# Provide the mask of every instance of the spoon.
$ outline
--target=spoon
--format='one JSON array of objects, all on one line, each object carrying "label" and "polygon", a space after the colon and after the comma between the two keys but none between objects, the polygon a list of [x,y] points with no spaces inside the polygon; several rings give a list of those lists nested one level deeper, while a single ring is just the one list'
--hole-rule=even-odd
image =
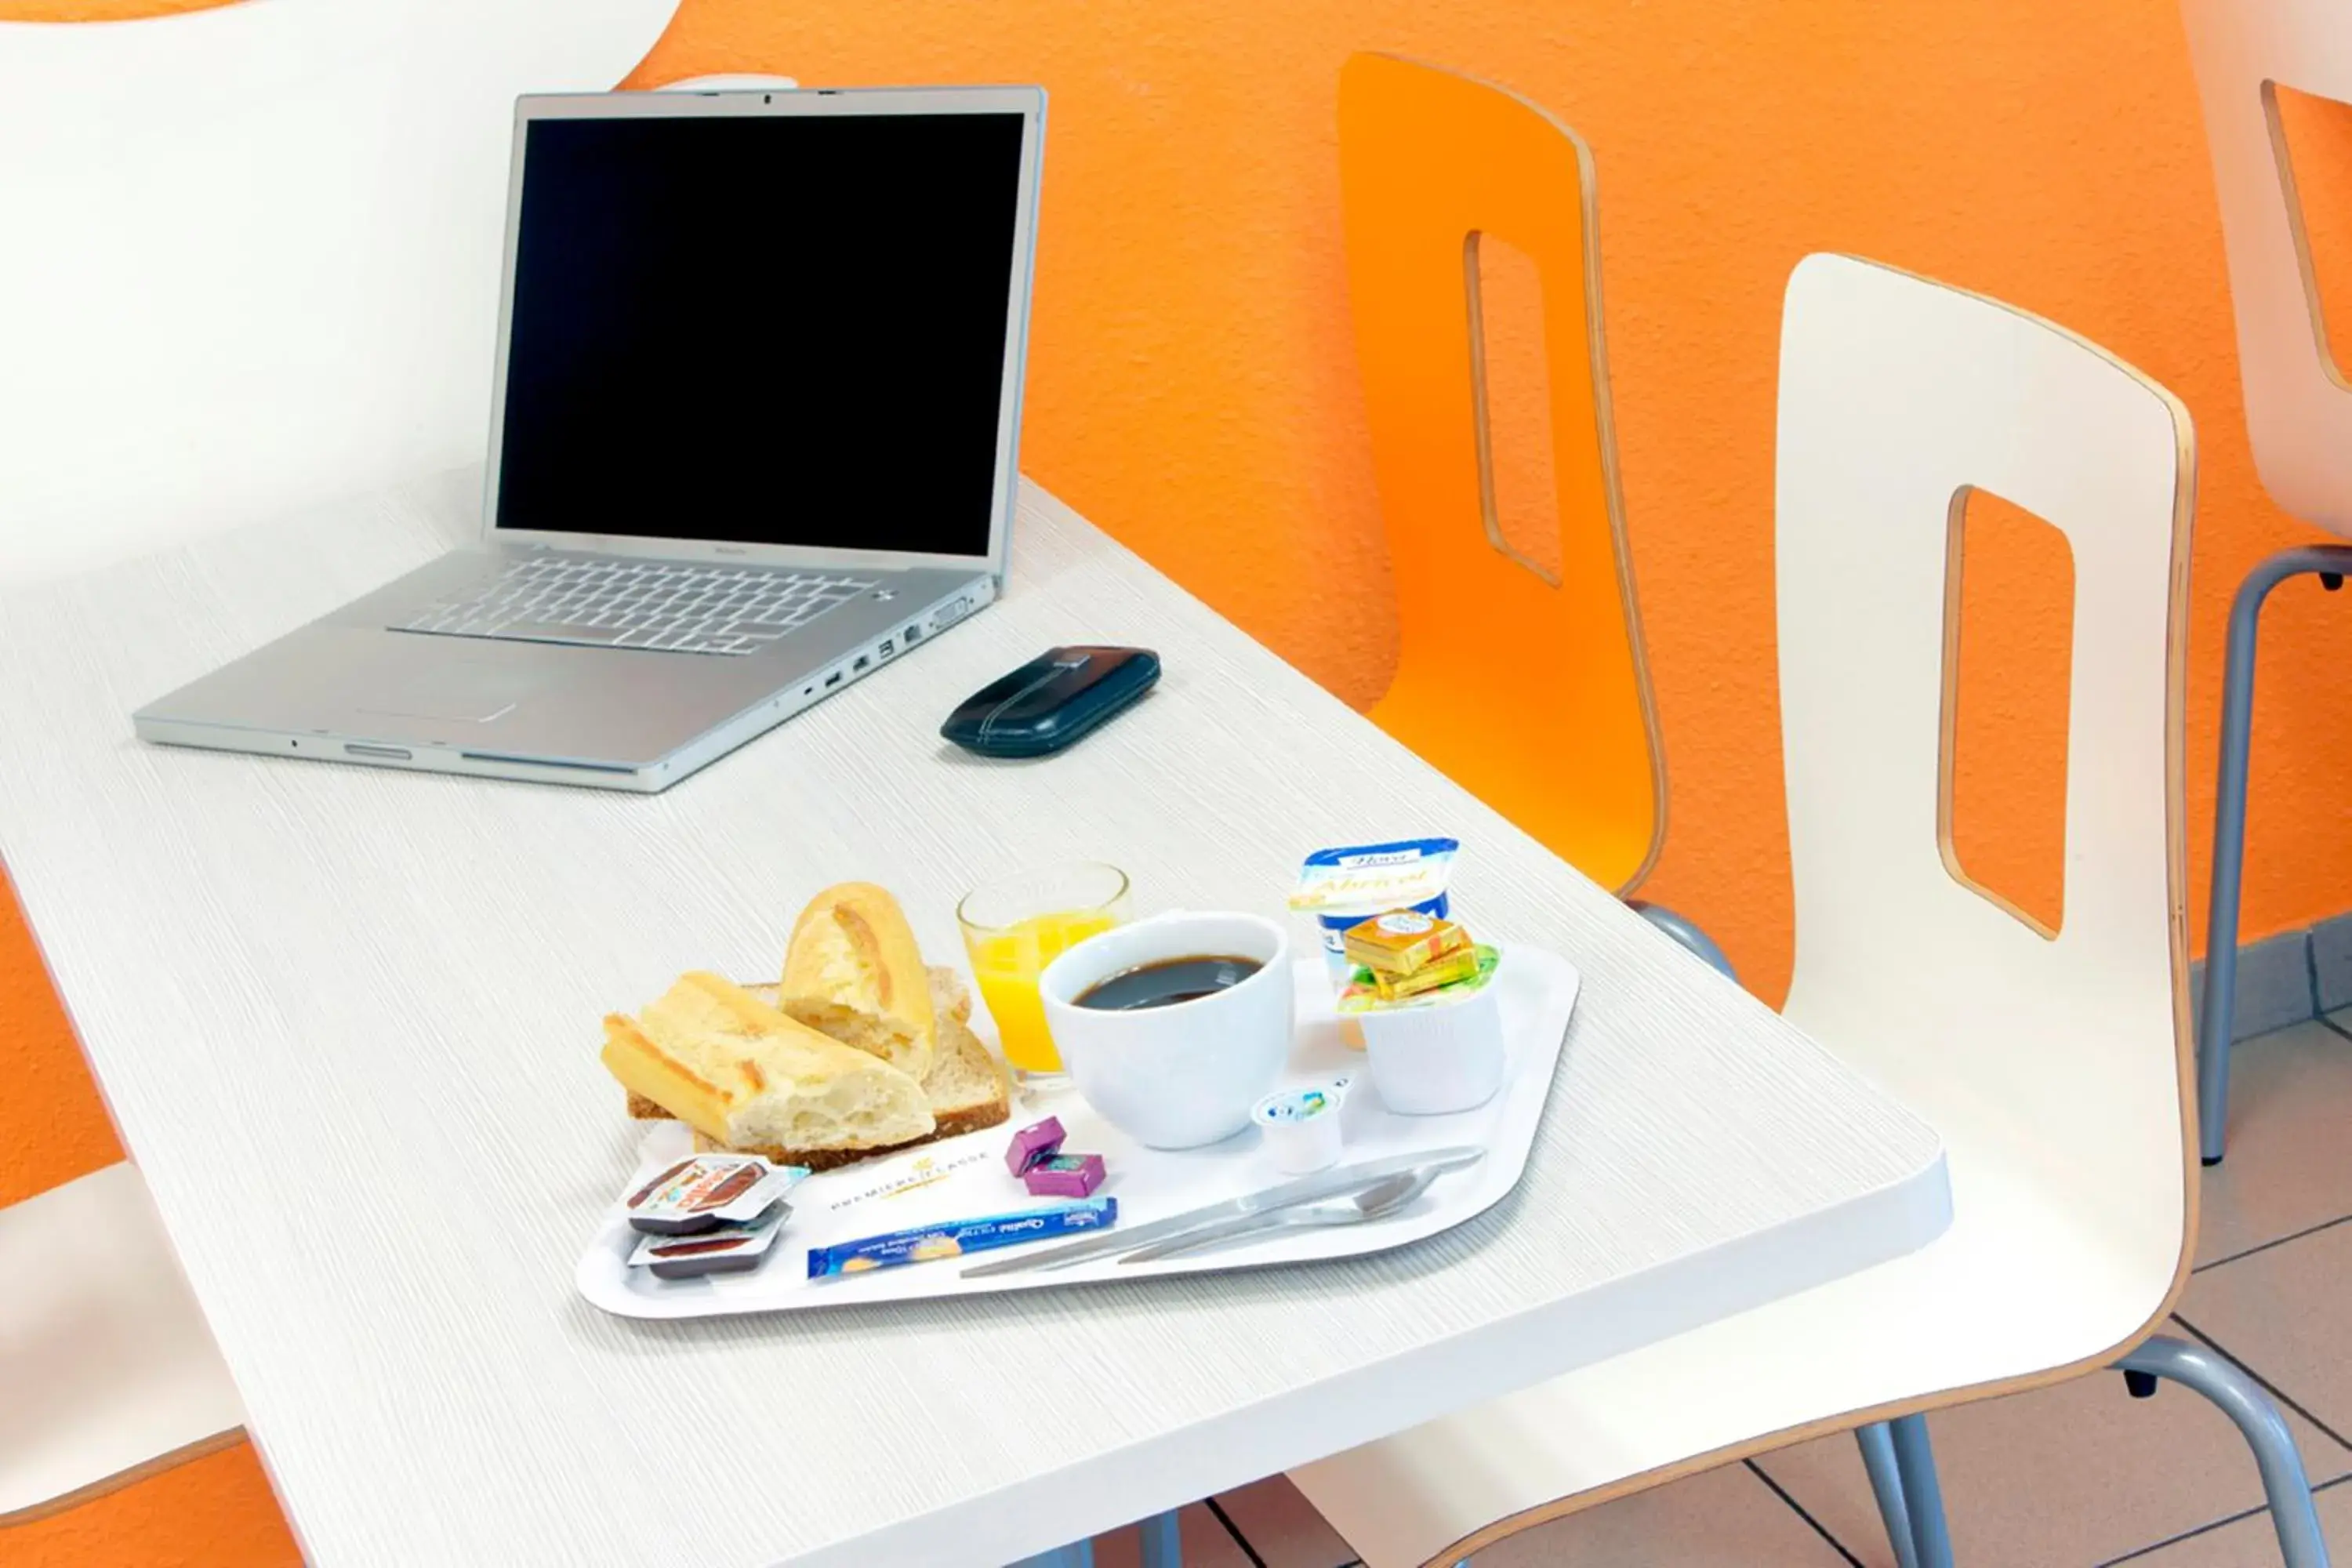
[{"label": "spoon", "polygon": [[1123,1265],[1165,1258],[1246,1237],[1255,1237],[1273,1230],[1349,1226],[1380,1220],[1405,1207],[1420,1196],[1440,1173],[1429,1168],[1390,1176],[1349,1194],[1318,1202],[1243,1216],[1191,1232],[1125,1254],[1118,1260]]}]

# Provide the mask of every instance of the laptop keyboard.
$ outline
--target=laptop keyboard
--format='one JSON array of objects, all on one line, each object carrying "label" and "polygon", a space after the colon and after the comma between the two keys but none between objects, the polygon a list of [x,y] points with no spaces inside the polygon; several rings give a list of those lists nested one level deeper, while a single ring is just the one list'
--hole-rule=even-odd
[{"label": "laptop keyboard", "polygon": [[438,602],[396,630],[426,634],[734,656],[751,654],[877,584],[869,580],[784,569],[676,563],[604,557],[548,556],[519,560],[495,578],[458,598]]}]

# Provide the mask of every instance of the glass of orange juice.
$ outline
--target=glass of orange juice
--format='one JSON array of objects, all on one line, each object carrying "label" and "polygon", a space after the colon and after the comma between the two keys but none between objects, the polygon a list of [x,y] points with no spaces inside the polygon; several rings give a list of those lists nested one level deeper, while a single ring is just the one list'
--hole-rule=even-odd
[{"label": "glass of orange juice", "polygon": [[1081,862],[1041,868],[1007,876],[973,889],[959,903],[958,915],[981,998],[996,1025],[1006,1062],[1024,1077],[1059,1074],[1064,1068],[1048,1031],[1037,984],[1046,964],[1076,942],[1124,922],[1129,917],[1129,883],[1125,872],[1106,864]]}]

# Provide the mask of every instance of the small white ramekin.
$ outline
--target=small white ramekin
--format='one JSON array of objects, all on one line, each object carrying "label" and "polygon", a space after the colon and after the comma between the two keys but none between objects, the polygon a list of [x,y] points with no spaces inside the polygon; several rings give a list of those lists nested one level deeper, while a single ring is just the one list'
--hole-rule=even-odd
[{"label": "small white ramekin", "polygon": [[1489,1100],[1504,1083],[1507,1061],[1498,993],[1504,958],[1483,985],[1463,995],[1418,1007],[1370,1011],[1351,1016],[1362,1027],[1370,1084],[1391,1111],[1410,1115],[1442,1114],[1466,1110]]}]

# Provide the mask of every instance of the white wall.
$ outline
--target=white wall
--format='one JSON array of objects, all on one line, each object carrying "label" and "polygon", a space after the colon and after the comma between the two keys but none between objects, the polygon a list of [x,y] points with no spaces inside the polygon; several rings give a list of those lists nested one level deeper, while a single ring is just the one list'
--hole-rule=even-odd
[{"label": "white wall", "polygon": [[480,459],[487,426],[512,100],[520,92],[609,89],[636,65],[667,24],[677,0],[247,0],[244,4],[151,22],[0,26],[0,580],[47,576],[394,479]]}]

